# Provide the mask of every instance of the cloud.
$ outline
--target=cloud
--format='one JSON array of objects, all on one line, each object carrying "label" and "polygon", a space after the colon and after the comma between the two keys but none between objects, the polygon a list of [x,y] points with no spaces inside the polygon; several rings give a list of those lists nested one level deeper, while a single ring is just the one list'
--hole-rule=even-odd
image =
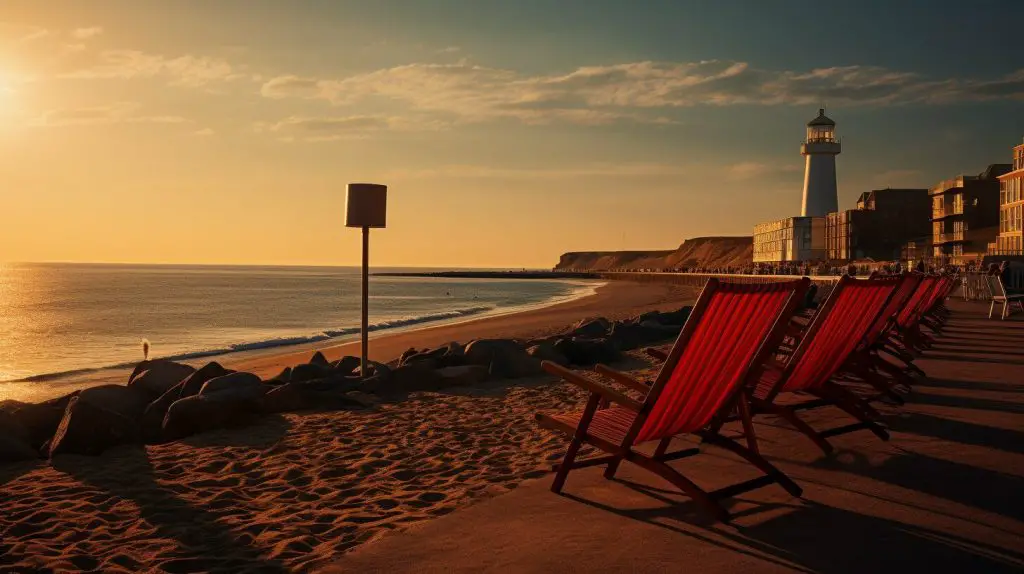
[{"label": "cloud", "polygon": [[373,115],[355,115],[340,117],[312,117],[292,116],[274,123],[256,123],[256,131],[274,133],[285,141],[299,141],[316,142],[363,138],[372,133],[401,127],[406,122],[397,118]]},{"label": "cloud", "polygon": [[211,128],[203,128],[193,132],[193,135],[205,137],[211,136],[215,134],[215,131]]},{"label": "cloud", "polygon": [[171,85],[198,87],[215,82],[232,80],[241,77],[227,61],[216,58],[188,55],[171,58],[135,50],[107,50],[100,54],[100,63],[91,67],[64,74],[60,77],[75,79],[125,79],[166,77]]},{"label": "cloud", "polygon": [[457,46],[449,46],[436,51],[440,54],[452,54],[460,52],[461,48]]},{"label": "cloud", "polygon": [[760,69],[745,62],[712,60],[696,62],[643,62],[581,67],[565,74],[527,75],[513,70],[481,66],[463,62],[451,64],[410,64],[334,79],[291,76],[279,76],[264,83],[261,91],[264,97],[322,99],[337,105],[352,105],[378,97],[403,103],[411,108],[448,116],[455,123],[510,118],[529,123],[569,122],[583,124],[604,124],[619,121],[671,123],[664,113],[672,109],[697,106],[757,105],[761,106],[829,104],[839,106],[934,104],[1003,99],[1024,100],[1024,68],[995,79],[934,79],[875,66],[838,66],[801,71]]},{"label": "cloud", "polygon": [[141,105],[131,102],[121,102],[105,106],[101,106],[58,109],[47,111],[30,123],[37,127],[78,126],[85,125],[128,124],[150,123],[155,124],[178,124],[188,122],[185,118],[173,115],[142,115],[138,114]]},{"label": "cloud", "polygon": [[432,168],[410,170],[406,169],[393,171],[387,174],[388,178],[401,179],[448,178],[487,179],[493,178],[506,179],[566,179],[588,177],[625,177],[629,178],[658,177],[682,177],[695,175],[695,167],[671,164],[636,162],[627,163],[596,163],[573,167],[555,168],[509,168],[474,165],[449,165]]},{"label": "cloud", "polygon": [[748,180],[758,178],[767,178],[801,171],[802,167],[797,164],[772,164],[757,162],[741,162],[729,166],[726,171],[726,178],[733,180]]},{"label": "cloud", "polygon": [[85,40],[93,38],[103,33],[103,28],[98,26],[93,26],[91,27],[84,27],[75,29],[71,33],[72,37],[81,40]]},{"label": "cloud", "polygon": [[48,29],[37,26],[18,23],[4,22],[0,22],[0,43],[5,42],[16,44],[29,43],[46,37],[51,34]]}]

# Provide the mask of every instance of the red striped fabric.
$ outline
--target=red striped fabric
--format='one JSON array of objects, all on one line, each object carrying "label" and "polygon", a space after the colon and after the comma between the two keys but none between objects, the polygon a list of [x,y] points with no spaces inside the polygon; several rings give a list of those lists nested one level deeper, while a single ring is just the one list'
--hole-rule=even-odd
[{"label": "red striped fabric", "polygon": [[890,278],[853,280],[837,288],[832,296],[837,298],[824,315],[815,318],[822,323],[815,327],[809,338],[800,343],[807,348],[798,349],[792,358],[798,362],[790,370],[782,391],[797,391],[810,389],[821,385],[832,377],[861,341],[897,286],[896,281]]},{"label": "red striped fabric", "polygon": [[898,286],[883,311],[876,319],[865,336],[859,348],[866,348],[874,345],[886,333],[886,329],[896,314],[903,309],[914,294],[922,278],[919,274],[907,274],[902,276]]},{"label": "red striped fabric", "polygon": [[762,285],[745,285],[722,283],[712,295],[703,314],[696,318],[699,322],[677,362],[664,367],[673,370],[634,441],[638,443],[697,430],[706,426],[745,378],[755,357],[799,282],[786,282]]},{"label": "red striped fabric", "polygon": [[905,328],[916,322],[919,317],[918,312],[929,299],[934,289],[938,283],[938,277],[932,276],[923,276],[916,291],[901,311],[897,319],[898,327]]}]

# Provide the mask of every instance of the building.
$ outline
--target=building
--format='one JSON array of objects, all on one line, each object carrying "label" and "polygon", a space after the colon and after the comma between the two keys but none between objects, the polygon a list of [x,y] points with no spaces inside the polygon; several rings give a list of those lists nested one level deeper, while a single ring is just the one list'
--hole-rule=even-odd
[{"label": "building", "polygon": [[857,208],[828,214],[825,227],[826,259],[836,262],[845,262],[870,258],[877,261],[894,261],[901,258],[901,250],[908,241],[927,236],[931,230],[929,193],[927,189],[896,189],[888,188],[862,193],[857,203]]},{"label": "building", "polygon": [[1024,143],[1013,148],[1013,156],[1012,171],[998,177],[1000,183],[999,198],[999,231],[995,243],[990,251],[991,255],[1009,255],[1020,256],[1024,255],[1024,242],[1022,222],[1022,210],[1024,210]]},{"label": "building", "polygon": [[753,234],[753,263],[808,262],[825,260],[825,217],[792,217],[756,225]]},{"label": "building", "polygon": [[835,138],[835,122],[826,116],[824,109],[819,109],[819,115],[807,124],[806,139],[801,146],[801,153],[805,158],[805,173],[801,215],[805,217],[823,217],[838,210],[838,200],[836,170],[836,157],[841,151],[841,142]]},{"label": "building", "polygon": [[1012,164],[993,164],[978,176],[962,176],[942,181],[928,191],[932,201],[932,234],[933,256],[935,263],[961,265],[969,261],[982,260],[991,243],[995,242],[999,231],[999,207],[1000,183],[998,177],[1012,170]]}]

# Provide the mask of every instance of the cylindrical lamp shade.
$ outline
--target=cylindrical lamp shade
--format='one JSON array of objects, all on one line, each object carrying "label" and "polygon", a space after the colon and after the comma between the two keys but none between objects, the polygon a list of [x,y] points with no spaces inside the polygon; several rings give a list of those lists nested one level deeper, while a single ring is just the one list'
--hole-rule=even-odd
[{"label": "cylindrical lamp shade", "polygon": [[364,183],[350,183],[347,188],[346,209],[346,227],[359,227],[382,228],[386,227],[386,207],[387,185]]}]

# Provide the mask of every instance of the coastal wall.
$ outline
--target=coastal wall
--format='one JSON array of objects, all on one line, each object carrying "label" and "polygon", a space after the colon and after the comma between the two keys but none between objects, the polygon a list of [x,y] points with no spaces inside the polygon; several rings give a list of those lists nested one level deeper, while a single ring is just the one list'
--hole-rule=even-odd
[{"label": "coastal wall", "polygon": [[628,269],[640,269],[661,270],[699,267],[710,268],[742,267],[752,264],[752,236],[741,237],[704,237],[687,239],[675,250],[665,251],[570,252],[562,255],[554,270],[595,271],[606,271]]}]

